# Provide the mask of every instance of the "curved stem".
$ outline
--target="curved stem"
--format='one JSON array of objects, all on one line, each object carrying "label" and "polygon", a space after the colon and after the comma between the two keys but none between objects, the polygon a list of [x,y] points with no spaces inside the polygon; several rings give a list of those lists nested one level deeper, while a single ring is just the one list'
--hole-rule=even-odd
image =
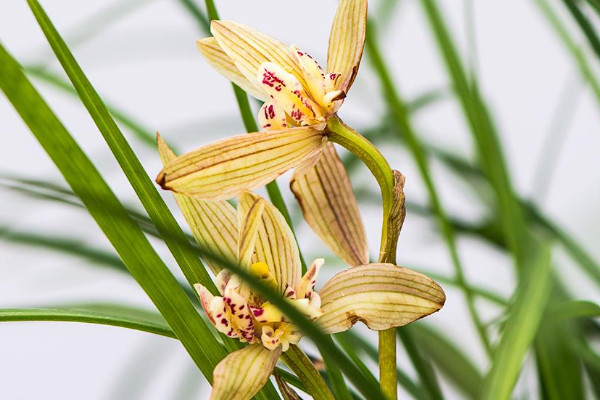
[{"label": "curved stem", "polygon": [[382,237],[380,251],[380,261],[387,262],[394,262],[381,259],[395,258],[395,250],[393,255],[390,255],[390,249],[395,249],[397,239],[397,235],[391,235],[388,226],[390,218],[392,214],[394,203],[394,195],[395,181],[394,174],[386,159],[372,143],[363,136],[342,122],[337,115],[330,118],[327,124],[329,140],[339,144],[357,156],[369,169],[376,179],[381,189],[383,208]]},{"label": "curved stem", "polygon": [[[361,159],[369,169],[378,182],[381,190],[383,209],[382,232],[379,261],[396,264],[396,247],[404,214],[403,193],[401,198],[396,191],[396,177],[388,162],[375,146],[364,137],[343,123],[338,117],[334,116],[328,121],[329,139],[343,146]],[[379,332],[379,353],[380,387],[386,398],[392,400],[397,399],[396,337],[396,329],[392,328],[387,330]]]}]

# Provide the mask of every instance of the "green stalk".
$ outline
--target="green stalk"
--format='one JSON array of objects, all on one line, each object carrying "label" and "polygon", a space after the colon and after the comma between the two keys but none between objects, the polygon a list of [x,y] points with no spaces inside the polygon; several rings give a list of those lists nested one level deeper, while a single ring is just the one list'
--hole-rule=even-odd
[{"label": "green stalk", "polygon": [[533,0],[557,34],[562,43],[571,54],[578,67],[581,76],[589,85],[597,102],[600,106],[600,83],[597,79],[582,49],[573,39],[564,25],[550,5],[546,0]]},{"label": "green stalk", "polygon": [[430,200],[452,260],[457,281],[464,293],[469,313],[486,353],[491,354],[491,346],[487,337],[484,326],[480,319],[475,306],[475,296],[465,277],[458,253],[454,232],[440,200],[429,169],[426,154],[408,118],[404,102],[399,93],[377,45],[372,28],[370,34],[367,38],[366,46],[372,63],[379,76],[384,91],[388,99],[393,118],[405,136],[428,192]]},{"label": "green stalk", "polygon": [[288,351],[282,353],[281,358],[284,362],[298,377],[305,384],[307,392],[316,400],[335,400],[332,393],[321,375],[315,368],[313,363],[303,351],[296,345],[291,345]]},{"label": "green stalk", "polygon": [[[328,120],[328,136],[330,140],[343,146],[357,156],[369,169],[376,179],[381,189],[383,208],[382,233],[379,261],[396,264],[396,248],[399,232],[398,225],[391,223],[395,213],[394,206],[395,178],[392,170],[384,156],[364,137],[343,123],[336,115]],[[396,329],[392,328],[378,333],[379,339],[379,353],[380,387],[386,398],[393,400],[397,398],[396,340]]]}]

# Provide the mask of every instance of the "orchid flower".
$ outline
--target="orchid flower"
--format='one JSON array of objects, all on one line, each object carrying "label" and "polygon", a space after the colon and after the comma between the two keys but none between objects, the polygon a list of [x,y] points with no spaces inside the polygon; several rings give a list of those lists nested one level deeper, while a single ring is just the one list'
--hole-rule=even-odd
[{"label": "orchid flower", "polygon": [[[323,259],[316,259],[303,277],[298,248],[293,234],[280,212],[264,198],[244,190],[238,197],[237,210],[225,200],[202,200],[175,193],[177,202],[199,243],[203,246],[209,246],[223,256],[235,258],[243,268],[277,292],[327,333],[344,332],[360,320],[373,330],[382,330],[407,324],[437,311],[443,306],[445,299],[444,291],[431,279],[417,272],[385,263],[358,265],[336,274],[319,291],[315,291],[319,269],[323,264]],[[300,341],[302,334],[292,322],[270,302],[266,301],[240,278],[228,270],[212,263],[211,267],[216,276],[215,282],[220,295],[216,296],[202,285],[195,285],[208,318],[218,331],[229,337],[248,343],[247,347],[232,353],[222,360],[214,370],[211,400],[238,400],[249,399],[256,394],[269,378],[281,353]],[[164,164],[176,157],[159,136],[159,152]]]},{"label": "orchid flower", "polygon": [[252,96],[264,102],[258,114],[258,122],[263,132],[235,136],[201,147],[166,164],[156,180],[163,188],[205,200],[227,199],[239,195],[242,191],[255,189],[271,181],[289,169],[296,168],[291,185],[292,190],[299,202],[307,222],[326,244],[348,264],[356,265],[368,263],[368,251],[365,232],[347,173],[332,143],[327,142],[327,121],[335,116],[356,76],[363,50],[366,30],[367,0],[341,0],[332,25],[327,56],[327,71],[323,70],[311,56],[294,45],[288,46],[253,29],[231,21],[213,21],[211,27],[212,37],[197,41],[199,50],[215,69]]}]

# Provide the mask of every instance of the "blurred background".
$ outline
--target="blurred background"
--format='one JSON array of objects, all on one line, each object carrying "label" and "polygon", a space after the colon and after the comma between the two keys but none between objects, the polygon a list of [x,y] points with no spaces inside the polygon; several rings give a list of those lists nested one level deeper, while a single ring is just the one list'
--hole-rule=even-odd
[{"label": "blurred background", "polygon": [[[598,286],[582,268],[570,242],[583,253],[592,269],[600,258],[600,99],[598,54],[566,3],[559,0],[439,1],[439,6],[471,80],[476,80],[496,127],[517,195],[560,232],[553,238],[552,257],[555,276],[572,298],[600,303]],[[196,50],[194,40],[208,35],[194,15],[205,6],[192,0],[105,0],[94,2],[57,0],[41,2],[89,78],[111,109],[150,176],[156,176],[161,164],[148,136],[158,131],[181,152],[244,131],[230,83],[209,67]],[[153,309],[150,300],[120,265],[110,245],[89,215],[61,190],[67,184],[4,96],[0,96],[0,252],[0,308],[50,306],[89,303],[121,303]],[[428,160],[442,203],[455,227],[460,258],[468,284],[507,301],[517,287],[514,264],[493,221],[498,211],[488,185],[477,174],[478,157],[470,131],[422,5],[418,0],[371,0],[369,10],[380,51],[408,109],[414,129],[429,155]],[[209,388],[181,345],[174,340],[119,328],[72,323],[23,322],[0,324],[0,399],[204,399]],[[454,269],[437,221],[430,212],[428,193],[402,132],[394,125],[380,81],[367,49],[359,75],[340,113],[341,119],[376,142],[393,167],[407,176],[405,190],[409,206],[398,249],[398,263],[441,279],[454,280]],[[25,67],[28,75],[69,130],[94,161],[120,199],[136,211],[142,208],[86,110],[70,90],[68,82],[24,0],[0,2],[0,41]],[[301,3],[257,0],[216,2],[222,18],[248,24],[287,43],[295,43],[325,65],[328,35],[337,2],[309,0]],[[456,285],[440,280],[449,298],[442,311],[418,323],[443,336],[466,356],[480,375],[490,366],[466,307],[464,294]],[[379,189],[367,169],[345,155],[367,229],[372,257],[377,256],[380,231]],[[344,267],[307,227],[288,188],[288,175],[279,178],[306,259],[326,256],[325,278]],[[533,354],[529,354],[513,396],[517,399],[542,397]],[[504,308],[480,295],[475,304],[492,342],[497,339]],[[446,399],[469,398],[468,392],[447,375],[441,362],[429,353]],[[397,361],[407,376],[416,379],[418,374],[401,344]],[[177,275],[182,276],[163,244],[155,239],[155,246]],[[593,24],[599,20],[592,7],[576,1]],[[586,394],[593,392],[594,380],[581,372]],[[168,192],[163,194],[179,221],[187,228]],[[376,333],[355,327],[370,343],[376,343]],[[598,348],[598,335],[588,343]]]}]

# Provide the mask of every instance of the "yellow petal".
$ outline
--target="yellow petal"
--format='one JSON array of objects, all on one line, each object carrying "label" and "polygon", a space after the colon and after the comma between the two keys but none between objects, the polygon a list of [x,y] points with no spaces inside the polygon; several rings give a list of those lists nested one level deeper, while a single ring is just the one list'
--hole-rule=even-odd
[{"label": "yellow petal", "polygon": [[320,293],[322,301],[321,308],[324,314],[317,321],[324,330],[329,333],[335,333],[347,330],[358,321],[364,322],[371,330],[383,330],[404,325],[419,319],[439,310],[445,302],[445,294],[439,285],[429,278],[417,272],[390,264],[369,264],[348,269],[339,273],[326,283]]},{"label": "yellow petal", "polygon": [[210,399],[213,400],[247,400],[252,398],[265,384],[273,370],[278,359],[281,354],[281,346],[272,351],[267,349],[261,344],[252,344],[243,349],[233,352],[223,359],[216,367],[213,374],[213,388]]},{"label": "yellow petal", "polygon": [[241,265],[249,267],[251,263],[260,226],[262,225],[262,217],[266,201],[261,198],[256,199],[250,196],[249,192],[245,192],[239,196],[238,203],[238,210],[239,231],[240,233],[238,243],[238,259]]},{"label": "yellow petal", "polygon": [[315,59],[305,52],[300,50],[294,45],[290,46],[290,51],[296,60],[302,70],[309,90],[313,98],[317,101],[325,96],[326,87],[325,84],[325,73]]},{"label": "yellow petal", "polygon": [[[224,258],[234,259],[236,255],[238,231],[237,226],[236,210],[226,201],[204,201],[184,195],[174,194],[175,199],[198,244],[203,247],[212,249]],[[157,135],[158,150],[162,161],[164,165],[175,159],[176,155],[170,150],[160,135]],[[210,259],[206,258],[205,262],[216,275],[222,267]]]},{"label": "yellow petal", "polygon": [[295,167],[321,150],[325,139],[323,133],[308,127],[269,132],[239,135],[215,142],[179,157],[168,163],[157,177],[157,182],[165,189],[204,199],[215,200],[231,198],[246,190],[254,189],[270,182],[288,170]]},{"label": "yellow petal", "polygon": [[249,27],[230,21],[213,21],[211,24],[211,31],[221,47],[229,56],[234,62],[240,72],[250,81],[254,81],[260,65],[265,62],[272,62],[288,70],[293,74],[304,84],[301,69],[291,55],[287,47],[282,43],[268,36]]},{"label": "yellow petal", "polygon": [[[262,215],[262,223],[258,230],[258,236],[255,247],[255,262],[261,262],[266,264],[277,283],[278,289],[282,294],[287,287],[295,287],[300,279],[301,269],[301,265],[298,248],[293,233],[282,214],[270,203],[265,201],[264,211]],[[261,198],[257,195],[249,192],[247,196],[252,196],[256,199]]]},{"label": "yellow petal", "polygon": [[341,0],[338,7],[331,31],[329,41],[327,67],[328,72],[341,74],[340,78],[337,82],[336,88],[347,92],[352,84],[357,73],[362,55],[366,35],[367,13],[367,0]]},{"label": "yellow petal", "polygon": [[328,245],[331,250],[350,266],[362,265],[368,263],[368,247],[364,228],[359,211],[357,202],[353,192],[350,180],[333,144],[327,143],[324,148],[316,164],[310,169],[296,170],[291,182],[291,188],[299,203],[307,222],[322,240]]},{"label": "yellow petal", "polygon": [[267,96],[255,85],[254,80],[250,81],[241,73],[233,61],[222,49],[215,38],[210,37],[198,40],[197,41],[197,46],[202,55],[204,56],[211,66],[226,78],[241,88],[252,96],[263,101],[267,99]]}]

